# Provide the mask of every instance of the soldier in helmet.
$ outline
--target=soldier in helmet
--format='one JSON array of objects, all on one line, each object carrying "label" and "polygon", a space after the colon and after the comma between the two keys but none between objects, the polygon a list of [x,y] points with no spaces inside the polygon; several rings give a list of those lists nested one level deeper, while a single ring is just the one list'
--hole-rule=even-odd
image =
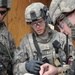
[{"label": "soldier in helmet", "polygon": [[[53,22],[54,26],[57,26],[60,30],[60,31],[64,33],[70,37],[72,37],[73,40],[75,40],[75,0],[70,0],[72,1],[66,0],[52,0],[51,4],[49,10],[50,8],[49,13],[50,11],[50,16]],[[51,68],[50,64],[45,64],[41,66],[40,74],[42,75],[43,73],[45,68],[48,67],[49,67],[48,71],[45,72],[44,75],[49,75],[51,70]],[[70,64],[72,64],[71,69],[71,74],[69,75],[75,75],[75,64],[74,66],[75,62],[75,58],[71,61],[74,61]],[[74,58],[75,56],[75,50],[74,52]]]},{"label": "soldier in helmet", "polygon": [[[66,43],[66,36],[64,34],[51,29],[48,25],[47,19],[48,17],[48,11],[47,7],[43,4],[39,2],[35,2],[37,3],[33,3],[28,6],[25,10],[25,19],[27,24],[30,25],[33,30],[33,33],[31,34],[26,34],[24,38],[21,42],[19,47],[15,50],[14,55],[14,75],[22,75],[26,73],[27,73],[27,75],[29,74],[28,73],[36,75],[39,75],[40,67],[42,64],[47,63],[51,64],[51,68],[52,66],[53,68],[52,67],[53,71],[51,71],[51,75],[53,75],[57,73],[60,73],[60,70],[63,69],[57,66],[62,66],[63,64],[63,63],[61,64],[60,62],[65,61],[66,58],[64,57],[66,56],[64,50],[63,50]],[[71,42],[69,40],[70,49],[74,50],[73,49],[73,46]],[[61,46],[61,48],[56,51],[56,50],[59,47],[57,46],[56,45],[58,45],[58,41]],[[58,67],[53,67],[56,66]],[[55,49],[55,45],[56,47]],[[59,61],[59,64],[58,62]]]},{"label": "soldier in helmet", "polygon": [[63,1],[59,0],[52,0],[51,4],[49,10],[50,8],[50,15],[52,20],[55,26],[56,24],[60,30],[60,31],[64,33],[70,37],[72,37],[72,39],[75,39],[75,32],[74,34],[75,28],[75,20],[74,22],[75,16],[75,0],[70,0],[72,1],[66,0],[61,0]]},{"label": "soldier in helmet", "polygon": [[0,0],[0,75],[4,75],[8,74],[9,75],[13,75],[12,70],[12,62],[13,52],[15,48],[14,40],[13,39],[5,24],[4,22],[4,18],[10,9],[11,7],[11,0]]}]

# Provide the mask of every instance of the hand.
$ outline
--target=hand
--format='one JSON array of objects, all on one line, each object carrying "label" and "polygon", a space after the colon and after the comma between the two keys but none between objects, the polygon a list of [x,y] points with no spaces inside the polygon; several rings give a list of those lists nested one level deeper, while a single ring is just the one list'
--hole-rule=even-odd
[{"label": "hand", "polygon": [[54,75],[58,74],[58,68],[55,67],[47,63],[43,64],[40,68],[42,69],[39,71],[40,75]]},{"label": "hand", "polygon": [[33,61],[30,61],[25,64],[26,70],[30,73],[34,74],[38,74],[40,70],[40,66],[44,63],[40,61],[31,60]]}]

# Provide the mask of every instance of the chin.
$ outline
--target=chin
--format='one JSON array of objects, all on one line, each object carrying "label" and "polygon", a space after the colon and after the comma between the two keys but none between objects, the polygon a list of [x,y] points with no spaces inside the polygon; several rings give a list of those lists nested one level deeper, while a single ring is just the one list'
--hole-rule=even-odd
[{"label": "chin", "polygon": [[43,32],[37,32],[38,36],[39,35],[43,34]]},{"label": "chin", "polygon": [[41,34],[37,34],[39,35],[43,35],[43,33],[39,33]]},{"label": "chin", "polygon": [[42,35],[44,33],[37,33],[38,35]]}]

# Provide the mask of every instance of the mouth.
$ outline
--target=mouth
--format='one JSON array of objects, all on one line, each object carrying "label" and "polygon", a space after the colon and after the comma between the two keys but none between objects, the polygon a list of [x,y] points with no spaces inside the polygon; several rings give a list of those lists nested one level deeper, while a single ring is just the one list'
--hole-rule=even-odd
[{"label": "mouth", "polygon": [[41,32],[42,30],[43,29],[38,29],[37,32]]},{"label": "mouth", "polygon": [[42,33],[42,29],[38,29],[37,32],[38,33]]}]

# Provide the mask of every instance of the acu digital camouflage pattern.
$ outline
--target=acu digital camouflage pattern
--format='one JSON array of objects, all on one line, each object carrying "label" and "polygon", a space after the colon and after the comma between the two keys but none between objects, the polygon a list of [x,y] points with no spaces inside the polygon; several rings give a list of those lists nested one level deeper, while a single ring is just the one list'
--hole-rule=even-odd
[{"label": "acu digital camouflage pattern", "polygon": [[[27,71],[25,68],[25,64],[26,62],[34,59],[35,60],[39,60],[39,57],[37,55],[37,51],[34,45],[33,41],[32,34],[27,34],[20,44],[20,46],[15,50],[14,55],[14,75],[22,75],[28,72]],[[59,56],[61,56],[59,57],[63,60],[66,60],[66,56],[64,52],[63,49],[64,51],[64,47],[66,43],[66,36],[62,33],[60,33],[56,31],[52,31],[52,35],[51,33],[50,36],[45,42],[42,42],[36,35],[35,37],[37,38],[38,44],[40,48],[40,50],[42,54],[42,58],[47,57],[48,61],[49,59],[50,64],[54,64],[53,58],[55,57],[56,58]],[[57,55],[56,56],[55,49],[52,44],[55,40],[59,41],[61,44],[61,46],[63,50],[61,50],[61,48],[58,53],[60,55]],[[74,58],[75,55],[73,54],[75,53],[74,48],[72,45],[72,44],[69,40],[70,50],[70,56],[71,54]]]},{"label": "acu digital camouflage pattern", "polygon": [[[13,57],[13,52],[15,48],[14,40],[13,39],[7,28],[3,22],[2,26],[0,22],[0,69],[3,73],[5,69],[5,71],[6,71],[8,67],[9,62],[11,62]],[[1,70],[1,63],[2,61],[3,64],[2,65],[4,65],[5,66],[3,70],[3,71]],[[0,73],[0,74],[3,75],[5,74],[2,74]],[[10,71],[10,68],[9,69]]]},{"label": "acu digital camouflage pattern", "polygon": [[66,12],[70,12],[74,10],[75,8],[75,0],[52,0],[52,1],[49,8],[50,15],[53,22],[55,24],[56,19],[60,16],[61,13]]},{"label": "acu digital camouflage pattern", "polygon": [[[41,9],[43,9],[45,5],[39,2],[35,3],[33,3],[26,8],[25,13],[25,18],[26,22],[32,22],[32,20],[37,19],[38,19],[42,18],[41,11]],[[32,18],[31,13],[33,13],[34,12],[36,16],[37,17],[33,16]],[[37,10],[38,10],[38,11],[37,12]]]}]

